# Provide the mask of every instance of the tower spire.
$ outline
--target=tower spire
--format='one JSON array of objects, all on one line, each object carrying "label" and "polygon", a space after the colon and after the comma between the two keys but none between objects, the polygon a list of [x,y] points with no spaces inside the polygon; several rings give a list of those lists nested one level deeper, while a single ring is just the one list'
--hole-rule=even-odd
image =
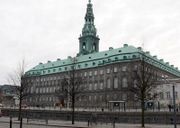
[{"label": "tower spire", "polygon": [[85,17],[85,22],[84,26],[82,30],[82,34],[79,38],[79,44],[80,42],[79,50],[79,54],[77,55],[82,55],[91,53],[96,52],[100,51],[99,50],[99,38],[96,34],[97,31],[94,24],[94,18],[95,20],[93,12],[93,6],[91,2],[91,0],[89,0],[89,3],[88,1]]}]

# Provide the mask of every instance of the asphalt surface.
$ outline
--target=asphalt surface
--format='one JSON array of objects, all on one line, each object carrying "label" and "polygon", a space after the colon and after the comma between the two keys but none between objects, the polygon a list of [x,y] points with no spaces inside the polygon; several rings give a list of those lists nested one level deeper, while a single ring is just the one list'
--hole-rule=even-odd
[{"label": "asphalt surface", "polygon": [[[73,124],[72,126],[71,121],[65,121],[53,120],[49,120],[47,125],[45,120],[30,120],[29,119],[28,124],[26,119],[24,119],[23,122],[23,128],[88,128],[88,125],[87,122],[78,122],[76,121],[74,126]],[[141,125],[139,124],[118,124],[120,123],[115,124],[115,126],[111,123],[105,124],[107,123],[99,123],[97,124],[93,124],[89,126],[89,128],[142,128],[140,127]],[[0,128],[10,128],[9,124],[9,120],[11,120],[7,117],[0,117]],[[146,124],[146,127],[144,128],[174,128],[174,125],[170,125]],[[13,118],[12,121],[13,123],[12,128],[19,128],[19,121],[17,121],[17,118]],[[180,125],[177,125],[177,128],[180,128]]]}]

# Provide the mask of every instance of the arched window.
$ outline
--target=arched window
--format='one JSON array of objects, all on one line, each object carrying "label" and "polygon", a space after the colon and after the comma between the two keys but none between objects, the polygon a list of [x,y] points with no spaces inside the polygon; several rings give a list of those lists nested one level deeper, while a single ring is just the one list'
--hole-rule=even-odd
[{"label": "arched window", "polygon": [[93,50],[96,51],[96,45],[97,44],[93,43]]},{"label": "arched window", "polygon": [[83,50],[87,49],[86,48],[86,46],[85,41],[82,46]]}]

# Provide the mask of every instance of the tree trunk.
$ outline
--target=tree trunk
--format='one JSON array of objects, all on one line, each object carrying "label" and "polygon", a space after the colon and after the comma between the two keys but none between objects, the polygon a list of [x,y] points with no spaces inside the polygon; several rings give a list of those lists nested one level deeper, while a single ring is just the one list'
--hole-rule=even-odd
[{"label": "tree trunk", "polygon": [[22,106],[22,99],[20,94],[19,103],[19,107],[18,120],[22,119],[21,118]]},{"label": "tree trunk", "polygon": [[142,109],[141,116],[141,124],[142,128],[144,128],[145,127],[144,122],[144,114],[145,108],[144,97],[142,97],[141,106],[141,111]]},{"label": "tree trunk", "polygon": [[75,101],[75,97],[73,93],[72,98],[72,124],[74,124],[74,112],[75,106],[74,108]]}]

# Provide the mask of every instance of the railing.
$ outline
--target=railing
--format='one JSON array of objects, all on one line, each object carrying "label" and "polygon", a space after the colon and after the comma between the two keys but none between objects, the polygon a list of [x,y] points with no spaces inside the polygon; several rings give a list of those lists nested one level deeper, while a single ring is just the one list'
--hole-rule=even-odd
[{"label": "railing", "polygon": [[[95,112],[141,112],[141,108],[139,107],[126,106],[125,111],[124,108],[117,107],[113,109],[105,108],[96,107],[84,108],[75,108],[75,111],[80,111]],[[22,110],[43,110],[58,111],[56,110],[61,111],[71,111],[71,108],[55,107],[22,107]],[[149,108],[146,108],[145,111],[150,112],[173,112],[173,107],[169,108],[168,106],[166,107],[162,107],[156,108],[158,107],[154,108],[156,107]],[[8,106],[3,106],[5,107],[1,107],[0,109],[17,109],[18,111],[19,107],[17,106],[12,107]],[[180,110],[180,105],[178,105],[176,110],[178,113]]]}]

